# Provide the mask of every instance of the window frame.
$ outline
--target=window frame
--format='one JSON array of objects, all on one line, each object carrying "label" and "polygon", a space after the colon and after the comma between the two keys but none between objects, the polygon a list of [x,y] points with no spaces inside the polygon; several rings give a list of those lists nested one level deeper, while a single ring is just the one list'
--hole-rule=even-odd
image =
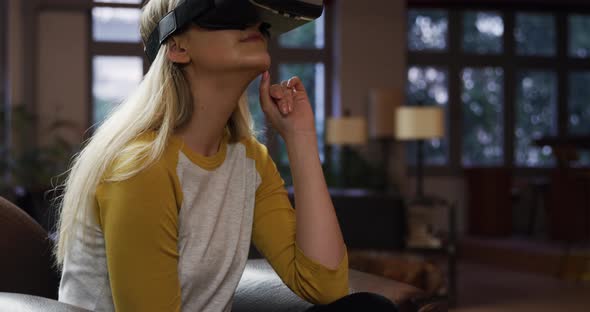
[{"label": "window frame", "polygon": [[[501,67],[504,72],[504,90],[503,117],[504,122],[503,163],[494,167],[502,167],[513,168],[518,175],[535,175],[552,170],[555,167],[518,167],[515,162],[515,139],[514,135],[516,111],[517,73],[522,70],[547,70],[557,73],[557,136],[568,134],[568,106],[569,74],[573,72],[590,71],[590,58],[574,58],[569,56],[569,15],[590,15],[590,5],[575,1],[564,0],[561,5],[554,1],[546,1],[541,4],[535,4],[531,1],[485,1],[475,4],[459,0],[454,1],[408,0],[407,10],[418,9],[440,9],[448,11],[448,47],[446,51],[411,51],[407,48],[407,58],[406,71],[413,66],[440,66],[448,68],[449,78],[449,112],[450,116],[448,120],[449,160],[445,166],[426,165],[426,175],[462,175],[464,170],[473,167],[462,165],[462,135],[463,121],[461,93],[461,72],[465,68]],[[542,13],[555,15],[556,25],[556,56],[517,56],[515,39],[513,35],[517,13]],[[493,11],[499,13],[504,20],[503,52],[499,54],[479,54],[464,52],[462,47],[463,31],[463,14],[467,11]],[[415,173],[415,166],[410,164],[410,172]]]},{"label": "window frame", "polygon": [[88,79],[89,87],[89,106],[87,119],[88,128],[88,136],[91,136],[96,129],[93,125],[94,115],[93,81],[93,61],[96,56],[123,56],[140,57],[143,61],[143,75],[145,75],[149,69],[149,65],[143,49],[143,43],[140,41],[136,43],[124,42],[94,41],[94,23],[92,13],[93,9],[102,7],[113,8],[142,9],[144,0],[137,4],[123,3],[101,3],[90,0],[91,4],[88,21],[89,37],[88,41],[89,45],[88,49],[89,53],[88,63],[89,73]]}]

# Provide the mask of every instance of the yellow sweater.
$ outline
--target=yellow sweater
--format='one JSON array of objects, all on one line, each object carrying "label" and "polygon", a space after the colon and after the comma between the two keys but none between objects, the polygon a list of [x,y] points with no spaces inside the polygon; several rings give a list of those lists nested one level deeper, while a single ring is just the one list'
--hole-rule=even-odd
[{"label": "yellow sweater", "polygon": [[[66,255],[59,296],[60,301],[97,311],[230,311],[234,292],[244,269],[251,241],[272,266],[287,286],[303,299],[313,303],[328,303],[348,294],[348,261],[346,253],[337,269],[332,270],[309,258],[298,248],[295,238],[296,226],[295,213],[288,199],[284,184],[265,146],[251,137],[231,145],[225,137],[217,154],[207,157],[197,154],[185,146],[181,138],[174,136],[170,141],[163,156],[157,163],[129,179],[121,182],[100,184],[96,191],[96,212],[99,222],[88,239],[78,238]],[[153,133],[148,133],[139,140],[153,140]]]}]

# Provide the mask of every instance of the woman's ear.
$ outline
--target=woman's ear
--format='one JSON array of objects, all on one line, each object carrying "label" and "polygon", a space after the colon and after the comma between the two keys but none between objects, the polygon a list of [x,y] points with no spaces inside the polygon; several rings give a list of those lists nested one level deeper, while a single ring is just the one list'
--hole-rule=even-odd
[{"label": "woman's ear", "polygon": [[172,36],[168,42],[168,49],[167,56],[170,61],[174,63],[181,64],[187,64],[191,62],[190,56],[186,48],[186,40],[178,36]]}]

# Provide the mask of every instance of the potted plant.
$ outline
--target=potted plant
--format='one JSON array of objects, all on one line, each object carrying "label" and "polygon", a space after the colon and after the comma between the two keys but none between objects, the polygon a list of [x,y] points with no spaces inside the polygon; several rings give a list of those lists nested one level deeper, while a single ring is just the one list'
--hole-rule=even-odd
[{"label": "potted plant", "polygon": [[[59,189],[56,193],[50,192],[58,186],[62,185],[72,156],[80,149],[79,144],[69,142],[62,134],[62,130],[81,132],[81,128],[74,122],[57,118],[44,129],[39,128],[39,116],[26,110],[24,104],[14,107],[11,115],[13,138],[14,144],[3,154],[9,157],[0,158],[0,171],[6,177],[0,180],[0,195],[8,198],[13,201],[30,215],[47,230],[51,230],[54,223],[55,214],[51,203],[53,198],[59,195]],[[31,132],[35,129],[39,129],[50,138],[44,144],[31,144],[30,137],[36,135]]]}]

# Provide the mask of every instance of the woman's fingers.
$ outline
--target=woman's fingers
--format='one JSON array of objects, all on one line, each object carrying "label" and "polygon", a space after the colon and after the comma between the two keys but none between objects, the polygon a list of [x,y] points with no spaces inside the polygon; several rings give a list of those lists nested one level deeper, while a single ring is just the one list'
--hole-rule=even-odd
[{"label": "woman's fingers", "polygon": [[285,96],[288,100],[288,108],[289,112],[293,112],[294,96],[295,90],[292,88],[288,87],[288,82],[289,81],[285,80],[281,82],[281,86],[283,87]]},{"label": "woman's fingers", "polygon": [[282,100],[277,104],[280,110],[283,115],[287,115],[290,111],[289,110],[289,105],[286,99]]},{"label": "woman's fingers", "polygon": [[305,90],[305,88],[300,78],[296,76],[293,77],[287,81],[287,86],[288,88],[292,88],[297,92],[304,92]]},{"label": "woman's fingers", "polygon": [[271,97],[275,100],[276,105],[279,111],[284,115],[289,114],[292,110],[292,106],[293,100],[292,95],[292,91],[286,87],[287,83],[288,82],[284,81],[279,84],[272,85],[270,93]]},{"label": "woman's fingers", "polygon": [[292,79],[288,81],[283,81],[279,84],[270,85],[269,76],[267,73],[267,80],[262,79],[260,86],[260,98],[263,110],[270,111],[270,106],[275,106],[276,108],[281,114],[286,115],[293,111],[294,96],[295,88],[289,87],[289,83]]},{"label": "woman's fingers", "polygon": [[277,84],[273,84],[275,85],[271,85],[270,90],[270,96],[275,99],[278,100],[282,99],[284,96],[284,94],[282,86]]},{"label": "woman's fingers", "polygon": [[293,97],[292,90],[287,88],[288,87],[283,86],[284,97],[287,107],[289,113],[292,112],[293,108]]},{"label": "woman's fingers", "polygon": [[285,92],[285,88],[281,85],[277,84],[271,86],[270,92],[270,96],[274,99],[278,108],[283,114],[287,114],[289,111],[289,100],[290,102],[289,96],[287,92]]},{"label": "woman's fingers", "polygon": [[264,113],[272,116],[276,114],[275,102],[271,95],[271,91],[272,87],[270,84],[270,74],[267,72],[265,72],[262,77],[260,84],[259,90],[260,96],[260,101],[261,107]]}]

